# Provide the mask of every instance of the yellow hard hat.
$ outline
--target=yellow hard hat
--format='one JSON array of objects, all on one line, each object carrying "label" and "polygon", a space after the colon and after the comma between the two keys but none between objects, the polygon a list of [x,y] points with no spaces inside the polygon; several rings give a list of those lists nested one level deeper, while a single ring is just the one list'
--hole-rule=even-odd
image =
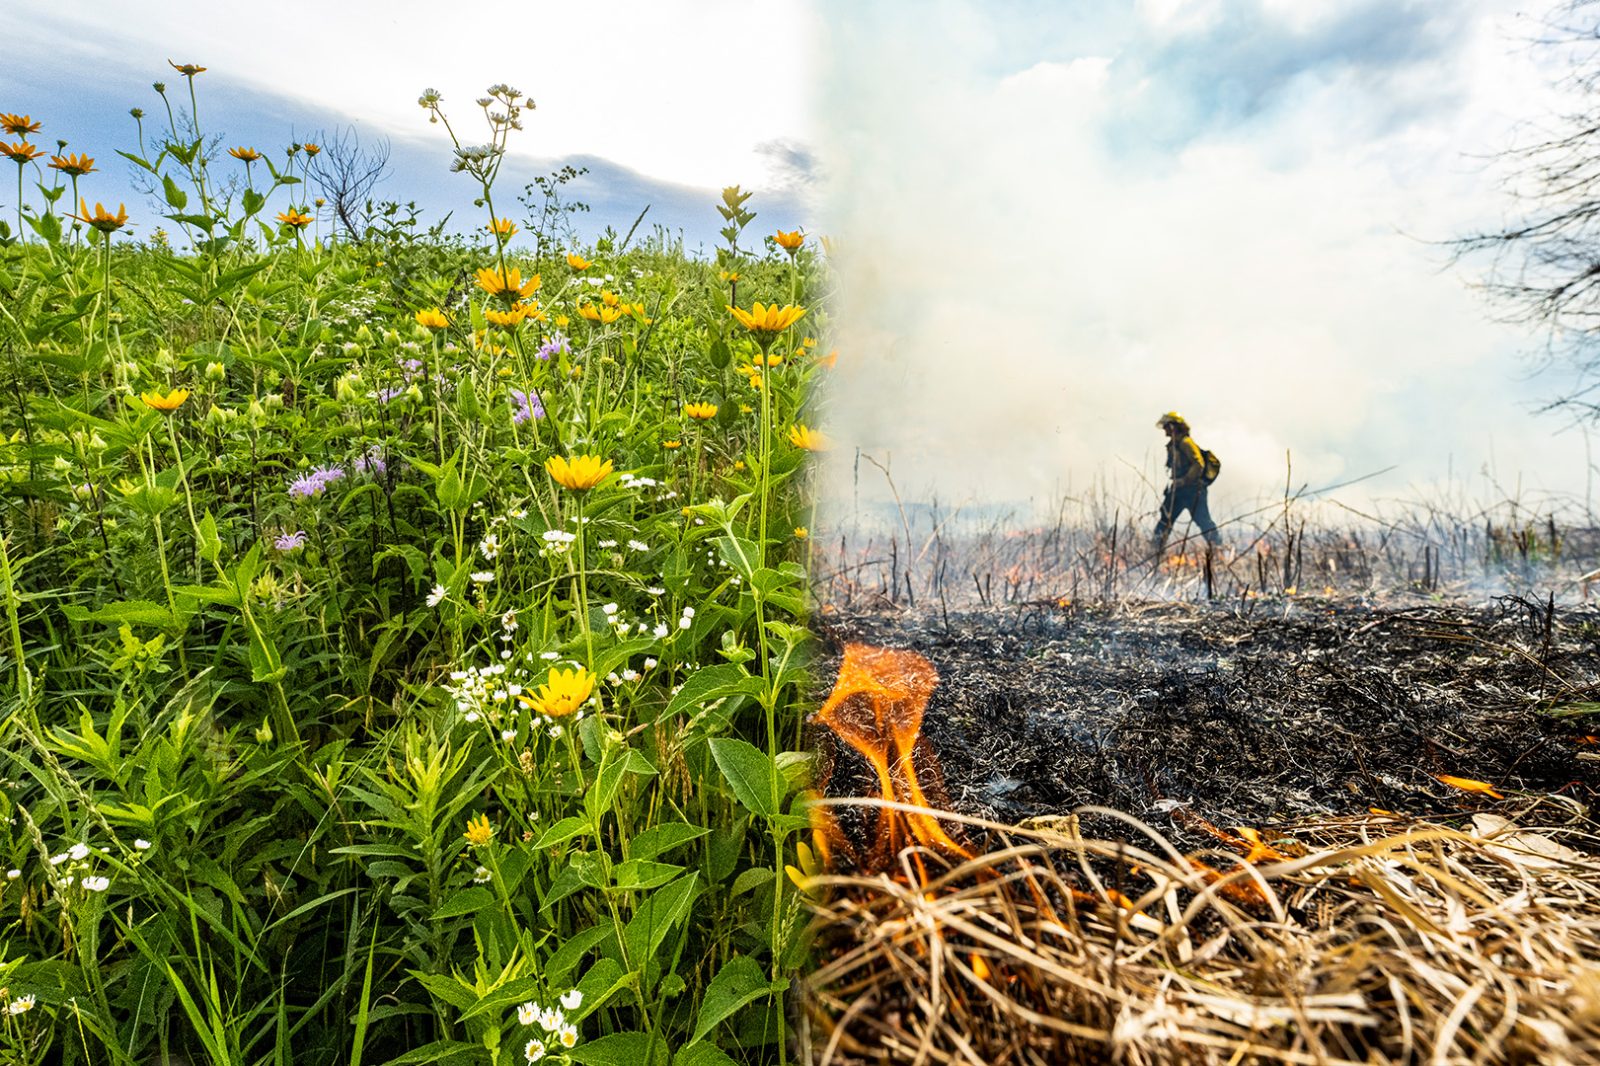
[{"label": "yellow hard hat", "polygon": [[1188,424],[1184,418],[1180,414],[1175,411],[1170,411],[1161,415],[1156,424],[1156,428],[1164,428],[1171,423],[1187,429]]}]

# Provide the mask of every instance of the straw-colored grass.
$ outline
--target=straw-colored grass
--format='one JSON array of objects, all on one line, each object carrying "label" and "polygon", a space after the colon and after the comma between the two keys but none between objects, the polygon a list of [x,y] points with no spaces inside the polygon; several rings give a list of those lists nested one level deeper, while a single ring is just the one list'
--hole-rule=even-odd
[{"label": "straw-colored grass", "polygon": [[819,965],[804,987],[803,1047],[810,1063],[1125,1064],[1600,1063],[1600,850],[1584,816],[1549,800],[1499,807],[1450,824],[1382,815],[1328,820],[1268,835],[1279,859],[1250,866],[1226,850],[1184,856],[1151,827],[1117,812],[1092,811],[1127,824],[1126,841],[1085,839],[1075,817],[1013,828],[941,814],[991,838],[989,851],[954,868],[925,853],[902,852],[899,869],[873,875],[828,875],[812,881]]}]

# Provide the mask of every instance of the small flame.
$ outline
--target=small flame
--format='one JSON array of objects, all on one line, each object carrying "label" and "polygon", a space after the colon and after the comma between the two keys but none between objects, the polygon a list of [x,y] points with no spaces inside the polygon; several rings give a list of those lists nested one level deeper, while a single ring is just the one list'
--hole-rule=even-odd
[{"label": "small flame", "polygon": [[[925,710],[939,679],[934,664],[915,652],[852,644],[846,646],[835,687],[815,718],[862,755],[877,775],[882,799],[923,807],[930,806],[919,772],[916,751]],[[882,861],[895,855],[912,840],[945,855],[971,859],[972,853],[949,835],[935,818],[927,814],[882,810],[879,816],[873,855]],[[842,836],[831,817],[814,807],[825,817],[812,819],[820,855],[829,857]],[[937,761],[924,743],[922,775],[938,775]]]}]

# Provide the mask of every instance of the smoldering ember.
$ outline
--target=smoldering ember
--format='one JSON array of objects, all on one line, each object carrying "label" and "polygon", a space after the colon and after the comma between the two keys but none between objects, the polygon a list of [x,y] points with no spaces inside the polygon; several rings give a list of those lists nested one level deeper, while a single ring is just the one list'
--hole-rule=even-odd
[{"label": "smoldering ember", "polygon": [[1378,531],[1264,528],[1245,551],[1184,543],[1158,562],[1129,530],[1062,527],[952,535],[936,526],[841,540],[815,561],[823,655],[812,730],[824,798],[812,814],[818,866],[834,871],[813,881],[820,968],[807,985],[808,1020],[823,1061],[1303,1062],[1434,1061],[1592,1061],[1600,1051],[1600,848],[1592,815],[1600,792],[1600,605],[1587,598],[1598,565],[1594,530],[1551,522],[1496,529],[1492,522],[1439,547]]}]

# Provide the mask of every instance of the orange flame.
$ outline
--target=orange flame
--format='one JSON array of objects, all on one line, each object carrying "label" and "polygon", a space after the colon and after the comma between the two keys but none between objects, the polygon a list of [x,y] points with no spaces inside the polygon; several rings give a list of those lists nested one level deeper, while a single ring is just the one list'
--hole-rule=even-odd
[{"label": "orange flame", "polygon": [[[914,652],[852,644],[846,646],[836,685],[815,718],[862,755],[877,775],[882,799],[922,807],[930,806],[913,757],[926,708],[939,679],[934,664]],[[942,854],[971,859],[972,853],[949,835],[935,818],[926,814],[884,810],[879,814],[874,853],[880,860],[894,856],[912,839]],[[837,837],[837,829],[819,830],[819,850],[828,855]],[[925,773],[937,774],[937,761],[924,744]]]}]

